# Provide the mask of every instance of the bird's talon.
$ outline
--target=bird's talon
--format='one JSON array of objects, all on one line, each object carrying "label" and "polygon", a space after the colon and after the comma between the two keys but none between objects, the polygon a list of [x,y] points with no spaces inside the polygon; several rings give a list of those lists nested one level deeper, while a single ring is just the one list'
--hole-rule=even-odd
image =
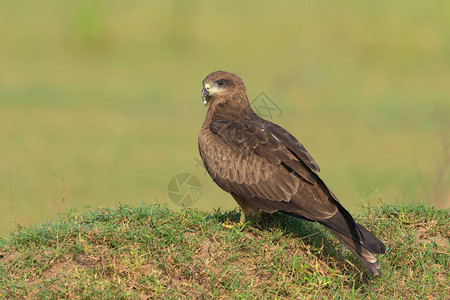
[{"label": "bird's talon", "polygon": [[241,226],[244,224],[240,222],[238,223],[232,223],[230,224],[222,223],[222,227],[229,229],[233,229],[236,226]]}]

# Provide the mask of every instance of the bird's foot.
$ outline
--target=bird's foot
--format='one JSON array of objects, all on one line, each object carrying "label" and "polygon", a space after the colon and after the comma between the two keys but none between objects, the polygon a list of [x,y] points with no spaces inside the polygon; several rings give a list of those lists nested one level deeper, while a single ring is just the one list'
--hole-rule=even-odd
[{"label": "bird's foot", "polygon": [[226,223],[222,223],[222,227],[229,229],[232,229],[237,226],[240,226],[245,225],[241,222],[237,222],[239,223],[228,221],[227,219]]}]

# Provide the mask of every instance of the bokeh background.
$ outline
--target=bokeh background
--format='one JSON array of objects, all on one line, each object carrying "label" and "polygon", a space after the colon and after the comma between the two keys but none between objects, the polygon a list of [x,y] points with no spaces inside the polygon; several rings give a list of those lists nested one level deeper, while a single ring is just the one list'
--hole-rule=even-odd
[{"label": "bokeh background", "polygon": [[43,221],[73,207],[152,203],[165,203],[175,209],[179,207],[167,199],[167,186],[172,177],[183,172],[194,174],[202,184],[202,194],[194,206],[203,210],[235,208],[234,201],[217,187],[198,165],[197,136],[206,113],[200,95],[202,79],[209,73],[221,69],[239,74],[246,82],[249,98],[254,99],[263,91],[283,112],[271,119],[287,129],[303,143],[322,168],[322,177],[350,211],[355,214],[364,202],[424,202],[442,207],[450,206],[449,184],[450,92],[450,1],[445,1],[178,1],[105,1],[91,0],[69,1],[44,0],[40,1],[0,1],[0,235],[13,229],[16,223],[23,225]]}]

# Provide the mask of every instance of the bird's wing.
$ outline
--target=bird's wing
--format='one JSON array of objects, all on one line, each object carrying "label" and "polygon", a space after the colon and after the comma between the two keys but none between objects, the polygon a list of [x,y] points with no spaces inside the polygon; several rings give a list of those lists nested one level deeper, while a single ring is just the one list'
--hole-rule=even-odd
[{"label": "bird's wing", "polygon": [[308,168],[316,173],[320,173],[320,169],[318,165],[311,155],[310,155],[302,144],[293,136],[287,131],[281,127],[273,123],[267,122],[264,127],[268,127],[271,133],[292,153],[296,156],[298,160],[303,162]]},{"label": "bird's wing", "polygon": [[[334,235],[362,260],[371,273],[376,274],[379,266],[372,253],[384,253],[385,245],[363,227],[355,222],[351,216],[317,175],[318,169],[313,167],[317,165],[312,159],[301,144],[280,127],[268,122],[213,121],[210,125],[211,131],[207,131],[200,135],[199,141],[200,153],[207,169],[214,181],[223,189],[244,199],[254,206],[268,212],[281,211],[296,216],[319,222]],[[301,157],[309,158],[306,162]]]},{"label": "bird's wing", "polygon": [[338,208],[330,199],[330,193],[316,173],[319,171],[317,164],[302,145],[292,136],[280,127],[270,122],[229,120],[211,121],[210,127],[211,134],[202,136],[199,141],[201,155],[207,169],[214,181],[224,190],[242,197],[256,206],[268,212],[282,211],[295,213],[312,220],[317,220],[333,216]]}]

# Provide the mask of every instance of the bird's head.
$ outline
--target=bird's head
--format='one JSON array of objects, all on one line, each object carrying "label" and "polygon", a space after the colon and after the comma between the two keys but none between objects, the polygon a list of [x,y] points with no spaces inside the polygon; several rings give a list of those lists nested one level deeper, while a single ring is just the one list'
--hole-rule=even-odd
[{"label": "bird's head", "polygon": [[215,105],[226,102],[233,99],[240,102],[244,100],[248,101],[246,94],[246,89],[244,84],[241,78],[235,74],[223,71],[216,71],[211,73],[203,80],[202,99],[205,105]]}]

